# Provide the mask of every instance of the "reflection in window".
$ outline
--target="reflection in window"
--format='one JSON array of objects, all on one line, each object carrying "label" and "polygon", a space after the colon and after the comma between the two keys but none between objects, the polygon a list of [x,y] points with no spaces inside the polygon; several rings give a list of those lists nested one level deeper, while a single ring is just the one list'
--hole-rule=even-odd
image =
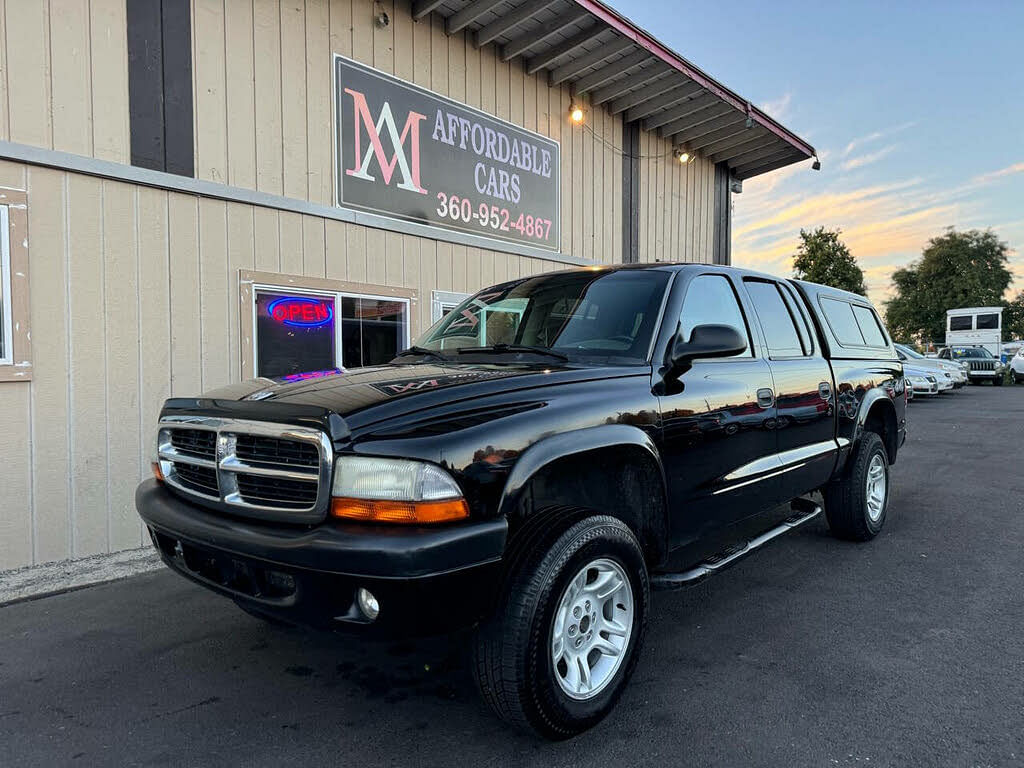
[{"label": "reflection in window", "polygon": [[954,331],[972,330],[972,322],[973,318],[969,315],[963,316],[954,316],[950,318],[949,330]]},{"label": "reflection in window", "polygon": [[881,329],[879,322],[874,313],[870,308],[858,305],[852,305],[854,313],[866,344],[870,346],[883,348],[888,346],[885,336]]},{"label": "reflection in window", "polygon": [[994,313],[989,313],[987,314],[981,314],[977,315],[976,324],[976,329],[981,330],[991,330],[998,329],[999,325],[999,315]]},{"label": "reflection in window", "polygon": [[779,291],[778,287],[773,283],[757,281],[747,281],[746,285],[765,336],[770,357],[794,357],[804,355],[804,350],[792,316]]},{"label": "reflection in window", "polygon": [[746,325],[734,291],[726,277],[719,275],[701,275],[694,278],[688,286],[680,317],[680,335],[688,342],[695,326],[709,324],[721,324],[733,326],[747,342],[747,350],[740,356],[751,356],[750,344],[747,336]]},{"label": "reflection in window", "polygon": [[836,338],[841,345],[848,346],[854,345],[861,346],[865,343],[856,319],[853,314],[852,305],[845,301],[822,297],[819,302],[828,323]]},{"label": "reflection in window", "polygon": [[391,360],[404,348],[405,330],[408,321],[406,301],[343,296],[341,301],[342,309],[341,325],[342,331],[342,365],[351,368],[383,364]]}]

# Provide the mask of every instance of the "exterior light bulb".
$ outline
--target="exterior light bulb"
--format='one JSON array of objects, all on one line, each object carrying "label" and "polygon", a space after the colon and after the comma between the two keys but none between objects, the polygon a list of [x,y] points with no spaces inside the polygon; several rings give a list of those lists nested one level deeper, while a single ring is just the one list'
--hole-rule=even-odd
[{"label": "exterior light bulb", "polygon": [[680,163],[685,164],[689,161],[690,157],[689,153],[684,151],[678,153],[677,157]]},{"label": "exterior light bulb", "polygon": [[579,124],[583,122],[584,118],[584,112],[581,106],[577,105],[573,105],[570,111],[570,119],[575,123]]}]

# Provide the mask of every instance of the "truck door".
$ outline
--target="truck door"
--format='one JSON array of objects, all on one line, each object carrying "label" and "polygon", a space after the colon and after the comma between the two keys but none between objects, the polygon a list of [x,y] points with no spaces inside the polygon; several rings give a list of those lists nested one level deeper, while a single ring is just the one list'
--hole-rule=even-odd
[{"label": "truck door", "polygon": [[743,283],[764,335],[771,370],[775,386],[777,454],[781,466],[776,488],[778,502],[785,501],[813,490],[826,483],[834,470],[838,445],[835,439],[835,396],[832,370],[811,330],[806,311],[788,285],[770,279],[744,278]]},{"label": "truck door", "polygon": [[744,313],[737,296],[737,285],[725,274],[705,273],[693,277],[685,287],[679,317],[664,320],[678,326],[679,331],[687,340],[694,327],[704,324],[726,324],[735,327],[749,341],[746,352],[730,358],[698,360],[680,378],[681,392],[659,396],[663,423],[662,457],[672,505],[672,547],[682,546],[771,505],[774,494],[771,489],[776,440],[774,432],[775,412],[772,377],[766,360],[757,355],[756,336],[751,335],[755,321]]}]

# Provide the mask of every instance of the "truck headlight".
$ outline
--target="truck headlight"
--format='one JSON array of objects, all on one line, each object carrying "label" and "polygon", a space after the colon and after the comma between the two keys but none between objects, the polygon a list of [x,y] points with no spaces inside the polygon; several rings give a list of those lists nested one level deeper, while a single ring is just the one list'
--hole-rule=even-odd
[{"label": "truck headlight", "polygon": [[343,456],[336,460],[332,490],[331,516],[338,518],[374,522],[417,524],[448,522],[466,518],[469,514],[468,506],[457,483],[446,471],[432,464],[411,460],[350,456]]}]

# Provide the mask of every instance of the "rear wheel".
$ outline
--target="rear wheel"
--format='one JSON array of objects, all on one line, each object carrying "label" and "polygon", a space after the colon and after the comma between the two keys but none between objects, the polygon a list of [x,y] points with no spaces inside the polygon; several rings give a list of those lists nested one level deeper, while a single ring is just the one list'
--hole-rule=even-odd
[{"label": "rear wheel", "polygon": [[595,515],[554,529],[516,563],[498,611],[478,628],[474,644],[475,667],[481,696],[498,715],[510,723],[530,728],[551,739],[566,739],[596,724],[614,707],[635,667],[644,635],[649,597],[648,577],[642,550],[630,529],[616,518]]},{"label": "rear wheel", "polygon": [[865,432],[858,443],[842,478],[827,485],[823,490],[826,515],[832,533],[839,538],[856,541],[866,541],[875,537],[884,525],[889,495],[889,466],[888,457],[881,437],[875,432]]}]

